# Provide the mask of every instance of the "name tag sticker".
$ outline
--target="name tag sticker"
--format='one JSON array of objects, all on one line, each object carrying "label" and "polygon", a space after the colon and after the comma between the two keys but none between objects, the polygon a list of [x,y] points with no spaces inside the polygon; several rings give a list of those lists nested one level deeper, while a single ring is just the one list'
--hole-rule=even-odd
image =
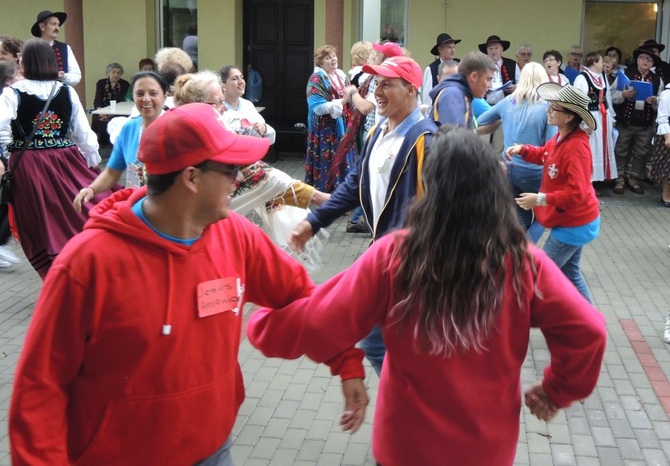
[{"label": "name tag sticker", "polygon": [[239,307],[242,300],[243,288],[239,278],[231,277],[212,280],[205,282],[199,283],[197,292],[198,312],[198,316],[201,318],[224,312],[232,312],[237,316],[239,312]]}]

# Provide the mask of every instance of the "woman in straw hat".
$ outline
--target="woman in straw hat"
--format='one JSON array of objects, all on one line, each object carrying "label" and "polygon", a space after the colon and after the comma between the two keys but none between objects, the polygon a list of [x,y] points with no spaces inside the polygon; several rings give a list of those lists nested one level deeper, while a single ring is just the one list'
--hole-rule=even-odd
[{"label": "woman in straw hat", "polygon": [[542,180],[539,193],[521,193],[516,202],[521,208],[533,210],[538,221],[543,227],[552,229],[543,249],[556,263],[585,298],[591,301],[589,290],[580,269],[582,247],[598,237],[600,225],[599,204],[591,183],[592,171],[592,154],[588,136],[579,126],[583,122],[592,130],[597,129],[596,121],[588,108],[589,100],[584,92],[570,85],[563,87],[555,83],[546,83],[538,86],[538,94],[550,104],[547,110],[548,124],[557,126],[558,134],[542,147],[527,145],[513,145],[506,152],[508,156],[521,155],[526,161],[543,165]]}]

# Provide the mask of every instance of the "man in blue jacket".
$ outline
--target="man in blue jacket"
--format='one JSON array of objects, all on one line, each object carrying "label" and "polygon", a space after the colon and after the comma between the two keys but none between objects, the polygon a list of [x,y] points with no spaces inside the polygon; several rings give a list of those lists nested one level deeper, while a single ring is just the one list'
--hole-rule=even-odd
[{"label": "man in blue jacket", "polygon": [[[345,179],[332,194],[330,199],[294,228],[288,242],[295,251],[303,251],[307,241],[321,228],[328,226],[335,220],[360,204],[366,220],[371,227],[374,240],[403,225],[410,202],[416,196],[422,196],[424,192],[422,168],[433,134],[438,129],[432,121],[423,117],[417,102],[417,93],[423,81],[421,67],[411,58],[401,56],[388,58],[380,65],[365,65],[362,71],[375,75],[378,84],[374,92],[379,114],[385,119],[369,133],[362,150],[358,165],[352,169]],[[360,344],[378,375],[381,370],[385,348],[379,328],[375,328]]]},{"label": "man in blue jacket", "polygon": [[438,125],[449,124],[471,129],[475,128],[475,121],[473,113],[473,98],[484,98],[491,87],[492,79],[497,67],[494,61],[486,55],[480,52],[469,52],[458,65],[458,74],[450,76],[440,82],[430,93],[433,100],[433,106],[431,110],[431,117]]}]

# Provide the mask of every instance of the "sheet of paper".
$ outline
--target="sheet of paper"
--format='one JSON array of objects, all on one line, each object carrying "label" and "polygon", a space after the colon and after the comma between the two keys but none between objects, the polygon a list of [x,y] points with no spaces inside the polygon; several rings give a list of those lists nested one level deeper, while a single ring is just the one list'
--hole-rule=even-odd
[{"label": "sheet of paper", "polygon": [[141,162],[136,162],[127,166],[126,171],[126,179],[125,188],[138,188],[142,186],[143,182],[138,173],[139,170],[143,168]]}]

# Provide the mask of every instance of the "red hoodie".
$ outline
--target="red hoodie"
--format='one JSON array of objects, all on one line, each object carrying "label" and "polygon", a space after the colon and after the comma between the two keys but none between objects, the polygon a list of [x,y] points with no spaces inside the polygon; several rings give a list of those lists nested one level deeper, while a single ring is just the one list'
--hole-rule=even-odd
[{"label": "red hoodie", "polygon": [[573,227],[586,225],[594,221],[599,215],[599,203],[591,182],[592,172],[592,154],[588,136],[582,129],[574,129],[563,139],[558,141],[559,133],[542,147],[524,145],[520,153],[525,161],[544,166],[540,191],[546,194],[546,206],[536,206],[533,210],[540,224],[546,228],[561,227]]},{"label": "red hoodie", "polygon": [[544,372],[543,387],[556,406],[563,407],[590,394],[598,378],[605,349],[606,333],[603,316],[588,303],[546,254],[530,245],[537,272],[536,281],[527,267],[522,280],[536,287],[537,295],[529,285],[518,306],[511,273],[506,274],[501,312],[484,351],[459,351],[449,357],[431,355],[420,350],[413,332],[416,315],[405,326],[395,325],[388,312],[400,298],[393,293],[398,250],[406,231],[386,235],[374,243],[350,268],[316,288],[310,297],[301,299],[279,310],[261,309],[250,318],[247,335],[252,344],[268,356],[295,358],[305,354],[317,361],[327,360],[369,333],[374,325],[381,325],[387,349],[377,398],[373,430],[373,453],[378,462],[385,466],[431,465],[486,466],[512,466],[518,439],[521,399],[520,373],[528,347],[531,326],[541,328],[552,358]]},{"label": "red hoodie", "polygon": [[[276,247],[260,229],[232,211],[227,219],[210,225],[190,248],[159,237],[132,212],[130,207],[147,193],[143,190],[122,190],[96,206],[84,230],[67,244],[50,270],[37,304],[17,369],[10,411],[10,438],[13,465],[33,464],[124,465],[143,464],[190,465],[213,454],[229,436],[245,392],[241,372],[237,361],[244,302],[249,301],[278,308],[310,293],[314,286],[301,264]],[[204,317],[197,316],[219,306],[225,311]],[[210,282],[199,290],[197,285]]]}]

